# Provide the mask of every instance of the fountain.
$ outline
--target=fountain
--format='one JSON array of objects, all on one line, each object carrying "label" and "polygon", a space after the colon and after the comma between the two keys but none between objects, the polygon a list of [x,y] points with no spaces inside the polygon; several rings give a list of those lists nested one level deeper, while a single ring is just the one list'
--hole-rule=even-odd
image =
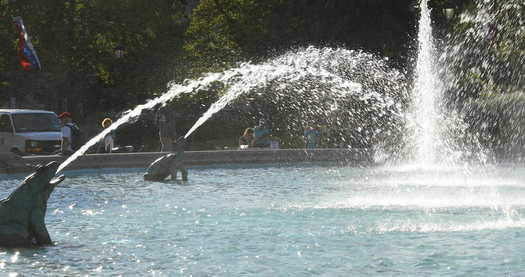
[{"label": "fountain", "polygon": [[[160,104],[164,104],[183,93],[190,93],[200,88],[204,88],[214,83],[222,83],[227,89],[225,95],[215,103],[209,109],[194,125],[186,134],[185,139],[214,114],[222,109],[233,100],[245,93],[265,86],[270,83],[278,83],[282,86],[304,80],[308,80],[325,85],[321,94],[330,96],[332,104],[343,98],[353,96],[369,105],[366,109],[377,111],[383,115],[389,112],[400,113],[401,106],[395,104],[395,98],[403,98],[404,86],[398,82],[404,80],[399,72],[387,68],[384,61],[378,60],[371,55],[355,51],[328,48],[320,49],[309,47],[303,51],[295,52],[290,52],[262,64],[243,63],[239,67],[220,73],[213,73],[197,80],[186,81],[185,84],[172,84],[167,92],[161,96],[151,100],[128,111],[108,128],[90,140],[60,165],[58,173],[99,141],[107,134],[130,120],[139,116],[143,110],[154,108]],[[352,59],[349,64],[343,67],[338,64],[337,58],[347,57]],[[345,79],[345,74],[366,83],[366,90],[362,90],[362,84]],[[365,69],[376,78],[372,83],[370,76],[363,77],[363,72],[359,73],[355,71]],[[390,84],[390,88],[382,88],[383,95],[376,90],[385,84]],[[374,105],[367,103],[375,101]]]},{"label": "fountain", "polygon": [[469,122],[461,108],[456,105],[446,105],[451,100],[450,96],[446,97],[445,92],[451,93],[459,90],[450,87],[457,82],[457,77],[452,70],[448,70],[450,59],[458,59],[465,56],[457,52],[458,46],[449,46],[440,58],[437,52],[432,30],[431,13],[427,1],[421,1],[418,31],[418,52],[414,75],[414,80],[412,88],[412,105],[407,117],[407,129],[410,134],[407,138],[408,151],[412,153],[408,162],[424,167],[445,166],[457,166],[463,163],[486,163],[490,158],[489,149],[481,143],[480,133],[475,130],[470,129]]},{"label": "fountain", "polygon": [[442,133],[439,127],[439,123],[443,122],[441,104],[443,86],[442,85],[437,74],[436,65],[436,57],[432,31],[431,18],[431,13],[427,1],[423,0],[420,7],[420,16],[418,32],[418,50],[417,61],[415,69],[415,80],[413,86],[413,101],[411,119],[412,128],[414,129],[413,139],[416,147],[414,160],[425,165],[435,164],[438,160],[437,154],[439,150],[443,148],[443,144]]},{"label": "fountain", "polygon": [[[471,134],[462,114],[469,107],[455,102],[448,91],[458,84],[445,74],[454,73],[453,67],[445,67],[442,62],[461,57],[451,45],[446,56],[437,59],[433,54],[430,14],[425,0],[421,4],[420,48],[411,102],[404,74],[388,67],[388,62],[363,52],[334,48],[309,48],[293,51],[260,64],[245,63],[236,68],[180,84],[172,84],[167,94],[136,108],[117,121],[121,124],[139,115],[141,111],[216,82],[222,83],[223,97],[208,110],[187,133],[187,138],[215,114],[227,112],[243,112],[254,115],[245,105],[261,99],[271,104],[271,112],[279,113],[279,127],[283,134],[300,135],[302,124],[321,121],[331,126],[341,138],[330,142],[345,147],[380,145],[395,155],[409,149],[412,153],[408,167],[402,163],[368,167],[324,163],[208,166],[192,168],[190,181],[185,185],[143,181],[144,169],[124,169],[69,171],[67,182],[53,192],[48,204],[47,225],[55,247],[0,251],[0,272],[5,274],[74,276],[79,275],[114,276],[142,275],[169,276],[432,276],[518,275],[523,272],[524,230],[525,168],[519,164],[488,164],[470,152],[481,148],[477,134]],[[6,191],[19,181],[17,176],[0,177],[0,187]],[[464,164],[456,161],[471,156],[477,163]],[[415,130],[405,140],[399,139],[408,130]],[[57,172],[68,167],[66,161]]]},{"label": "fountain", "polygon": [[[404,104],[407,99],[404,75],[388,66],[386,60],[379,59],[367,53],[342,49],[309,47],[303,50],[290,52],[273,60],[274,63],[287,65],[291,64],[304,74],[297,75],[292,79],[281,76],[279,72],[264,76],[265,82],[258,86],[243,82],[236,83],[203,115],[185,135],[187,137],[212,116],[232,102],[238,102],[229,112],[236,113],[248,113],[247,117],[264,117],[264,114],[249,114],[243,107],[255,105],[249,101],[260,101],[273,108],[267,113],[271,113],[268,122],[286,137],[301,137],[306,124],[324,124],[335,137],[346,139],[346,143],[337,143],[343,147],[352,147],[352,145],[372,145],[381,136],[393,135],[394,132],[399,132]],[[322,75],[311,74],[312,69],[320,71]],[[279,118],[276,123],[272,118]]]},{"label": "fountain", "polygon": [[446,85],[445,89],[448,93],[447,102],[456,109],[461,110],[473,133],[478,133],[478,139],[484,148],[494,151],[489,155],[501,159],[517,159],[524,154],[522,146],[524,134],[523,125],[523,93],[525,68],[523,61],[523,44],[514,42],[522,41],[525,34],[523,27],[523,2],[514,0],[502,1],[486,0],[488,1],[475,1],[475,9],[469,10],[458,17],[459,25],[465,30],[446,37],[450,41],[441,57],[443,61],[442,74]]}]

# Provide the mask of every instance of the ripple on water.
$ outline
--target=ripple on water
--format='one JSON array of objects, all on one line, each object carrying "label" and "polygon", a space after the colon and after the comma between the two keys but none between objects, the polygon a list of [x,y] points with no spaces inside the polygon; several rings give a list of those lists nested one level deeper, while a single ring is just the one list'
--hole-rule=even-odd
[{"label": "ripple on water", "polygon": [[[32,249],[0,250],[0,272],[7,274],[15,272],[22,276],[74,276],[79,275],[108,276],[144,274],[160,276],[320,276],[424,276],[477,275],[481,272],[494,276],[523,273],[525,214],[522,201],[525,191],[521,178],[525,173],[523,168],[513,168],[514,175],[505,167],[490,169],[477,185],[473,180],[462,184],[461,170],[446,169],[443,179],[448,185],[440,185],[440,173],[435,171],[436,180],[431,183],[423,181],[419,185],[406,171],[387,168],[357,168],[320,165],[238,168],[196,168],[190,171],[190,181],[184,185],[167,182],[142,182],[142,172],[132,170],[94,171],[70,176],[50,197],[46,222],[56,246]],[[11,191],[22,177],[0,180],[0,187]],[[461,176],[451,183],[451,176]]]}]

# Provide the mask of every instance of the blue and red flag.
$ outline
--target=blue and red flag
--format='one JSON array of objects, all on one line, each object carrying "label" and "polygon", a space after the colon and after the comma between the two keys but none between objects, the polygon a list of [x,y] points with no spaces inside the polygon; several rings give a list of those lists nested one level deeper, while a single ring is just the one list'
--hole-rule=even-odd
[{"label": "blue and red flag", "polygon": [[35,50],[29,38],[29,36],[26,30],[21,17],[16,17],[13,19],[19,33],[18,50],[18,54],[20,63],[24,70],[28,71],[34,69],[41,69],[41,65]]}]

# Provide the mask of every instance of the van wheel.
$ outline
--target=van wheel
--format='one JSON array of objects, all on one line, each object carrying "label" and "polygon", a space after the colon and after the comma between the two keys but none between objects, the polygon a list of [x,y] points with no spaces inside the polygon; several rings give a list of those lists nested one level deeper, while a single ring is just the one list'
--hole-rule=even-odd
[{"label": "van wheel", "polygon": [[24,153],[22,152],[17,148],[12,148],[11,151],[12,152],[17,155],[22,156],[23,156]]}]

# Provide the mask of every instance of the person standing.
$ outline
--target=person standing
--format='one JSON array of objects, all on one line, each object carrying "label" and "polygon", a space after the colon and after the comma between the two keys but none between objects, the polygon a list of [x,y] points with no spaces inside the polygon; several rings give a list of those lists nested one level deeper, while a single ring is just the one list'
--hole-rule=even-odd
[{"label": "person standing", "polygon": [[74,139],[74,134],[78,128],[73,122],[71,113],[67,112],[62,112],[58,117],[61,121],[62,128],[61,129],[62,134],[61,137],[61,153],[64,155],[68,155],[72,154],[75,150]]},{"label": "person standing", "polygon": [[270,145],[271,130],[265,127],[265,124],[263,120],[260,120],[258,125],[257,126],[253,128],[253,141],[252,145],[255,147],[269,147]]},{"label": "person standing", "polygon": [[239,139],[239,145],[240,149],[244,149],[253,146],[254,140],[254,132],[252,128],[246,128],[243,134]]},{"label": "person standing", "polygon": [[161,146],[160,152],[169,152],[173,151],[173,146],[176,142],[177,135],[176,128],[176,113],[174,107],[165,106],[160,108],[157,114],[157,123],[159,131],[159,135]]},{"label": "person standing", "polygon": [[[112,131],[107,134],[99,144],[98,148],[96,152],[99,153],[110,153],[113,151],[114,147],[114,132]],[[108,128],[112,123],[112,122],[111,118],[104,118],[104,119],[101,124],[104,129]]]},{"label": "person standing", "polygon": [[311,126],[310,126],[304,131],[304,135],[305,145],[307,149],[310,149],[317,148],[319,142],[320,132],[315,128]]}]

